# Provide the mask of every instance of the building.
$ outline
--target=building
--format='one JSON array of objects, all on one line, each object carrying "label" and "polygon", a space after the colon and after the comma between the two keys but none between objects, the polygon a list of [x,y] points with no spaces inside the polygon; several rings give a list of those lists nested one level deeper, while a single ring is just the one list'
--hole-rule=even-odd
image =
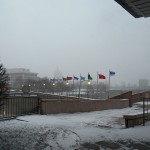
[{"label": "building", "polygon": [[9,84],[11,89],[16,89],[20,88],[21,85],[25,82],[29,80],[36,80],[36,81],[40,78],[36,76],[39,74],[31,72],[30,71],[29,69],[19,68],[14,68],[12,69],[7,69],[7,71],[9,78]]},{"label": "building", "polygon": [[149,85],[149,81],[146,79],[140,79],[139,82],[139,88],[142,89],[148,89]]}]

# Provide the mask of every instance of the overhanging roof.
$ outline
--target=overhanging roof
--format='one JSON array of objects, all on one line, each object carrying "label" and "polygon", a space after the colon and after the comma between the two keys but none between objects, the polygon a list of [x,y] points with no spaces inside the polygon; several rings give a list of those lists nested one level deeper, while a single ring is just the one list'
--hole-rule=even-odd
[{"label": "overhanging roof", "polygon": [[114,0],[118,3],[133,16],[136,18],[143,17],[150,17],[150,0]]}]

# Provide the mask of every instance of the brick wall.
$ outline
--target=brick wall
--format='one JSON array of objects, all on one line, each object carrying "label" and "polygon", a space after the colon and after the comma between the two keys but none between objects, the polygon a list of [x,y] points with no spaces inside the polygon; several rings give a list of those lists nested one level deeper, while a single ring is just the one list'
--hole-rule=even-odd
[{"label": "brick wall", "polygon": [[41,100],[41,114],[50,114],[67,113],[84,112],[95,111],[111,109],[119,109],[129,107],[129,100],[125,99],[127,100],[112,99],[110,100],[52,100],[45,99]]},{"label": "brick wall", "polygon": [[128,91],[128,92],[121,94],[118,95],[111,98],[109,99],[130,99],[132,96],[132,91]]},{"label": "brick wall", "polygon": [[130,102],[131,100],[131,107],[134,103],[142,101],[142,97],[149,98],[150,98],[150,91],[147,91],[139,93],[132,95]]},{"label": "brick wall", "polygon": [[132,96],[132,91],[131,91],[124,93],[111,98],[112,99],[129,99],[129,106],[131,107],[134,103],[142,101],[142,97],[145,97],[150,98],[150,91],[145,91],[140,93],[134,94]]}]

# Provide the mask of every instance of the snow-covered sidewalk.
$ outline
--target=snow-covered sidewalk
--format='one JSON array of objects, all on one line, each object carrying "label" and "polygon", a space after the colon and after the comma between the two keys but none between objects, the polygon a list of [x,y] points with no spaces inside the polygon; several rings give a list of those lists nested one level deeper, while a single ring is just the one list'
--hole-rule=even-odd
[{"label": "snow-covered sidewalk", "polygon": [[50,115],[37,115],[25,116],[19,117],[15,120],[0,122],[0,149],[25,150],[59,150],[92,149],[141,149],[150,149],[150,122],[147,122],[145,126],[137,126],[133,128],[125,129],[123,115],[140,112],[141,108],[136,106],[136,107],[121,109],[109,110],[99,111],[84,113],[64,114]]}]

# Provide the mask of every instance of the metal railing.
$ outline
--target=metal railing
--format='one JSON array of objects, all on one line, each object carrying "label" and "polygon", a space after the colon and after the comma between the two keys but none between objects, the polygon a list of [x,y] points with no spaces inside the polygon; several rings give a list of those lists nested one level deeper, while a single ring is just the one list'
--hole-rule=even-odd
[{"label": "metal railing", "polygon": [[10,96],[6,98],[1,99],[3,98],[0,99],[0,100],[2,103],[2,105],[0,107],[0,120],[9,119],[14,118],[18,116],[30,114],[35,114],[39,113],[39,98],[36,96]]},{"label": "metal railing", "polygon": [[145,125],[145,121],[149,120],[149,106],[150,98],[142,98],[143,102],[143,125]]}]

